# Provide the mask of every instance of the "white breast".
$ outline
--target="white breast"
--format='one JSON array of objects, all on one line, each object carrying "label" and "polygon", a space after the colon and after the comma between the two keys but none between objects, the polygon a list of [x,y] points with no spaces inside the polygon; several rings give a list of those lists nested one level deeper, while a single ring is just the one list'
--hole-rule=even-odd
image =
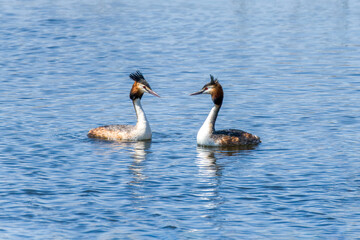
[{"label": "white breast", "polygon": [[133,133],[133,140],[150,140],[152,137],[152,132],[150,126],[148,122],[144,122],[143,124],[139,123],[137,124],[135,129]]},{"label": "white breast", "polygon": [[211,137],[212,133],[212,128],[211,130],[210,126],[206,126],[205,123],[200,129],[198,132],[197,137],[197,143],[198,145],[209,146],[217,146],[217,145]]}]

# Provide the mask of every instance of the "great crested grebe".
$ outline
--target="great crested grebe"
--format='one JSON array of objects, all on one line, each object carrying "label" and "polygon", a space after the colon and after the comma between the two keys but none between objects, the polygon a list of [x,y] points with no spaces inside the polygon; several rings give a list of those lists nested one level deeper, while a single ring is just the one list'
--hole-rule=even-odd
[{"label": "great crested grebe", "polygon": [[200,91],[191,94],[189,95],[210,94],[214,105],[205,121],[202,126],[198,132],[197,137],[197,144],[205,146],[232,146],[251,145],[255,145],[261,142],[259,137],[243,131],[234,129],[215,131],[215,122],[222,104],[224,95],[222,87],[216,78],[211,75],[210,76],[211,81],[204,86]]},{"label": "great crested grebe", "polygon": [[131,89],[130,94],[130,98],[133,102],[133,103],[137,118],[137,123],[135,126],[131,125],[112,125],[102,126],[97,128],[91,129],[88,133],[88,137],[94,138],[98,138],[110,140],[140,141],[143,140],[150,140],[152,136],[151,128],[147,119],[144,111],[141,104],[141,99],[144,93],[149,93],[155,96],[160,97],[158,94],[153,91],[148,83],[145,79],[140,71],[136,71],[128,76],[135,81]]}]

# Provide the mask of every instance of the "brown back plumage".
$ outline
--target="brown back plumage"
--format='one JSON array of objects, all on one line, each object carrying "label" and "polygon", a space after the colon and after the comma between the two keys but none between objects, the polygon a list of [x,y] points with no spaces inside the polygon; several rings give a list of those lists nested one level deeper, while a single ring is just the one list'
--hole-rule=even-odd
[{"label": "brown back plumage", "polygon": [[255,145],[260,143],[261,141],[259,137],[257,136],[241,130],[233,129],[227,129],[229,130],[225,130],[215,131],[212,136],[215,142],[219,143],[219,145],[235,146],[236,145]]}]

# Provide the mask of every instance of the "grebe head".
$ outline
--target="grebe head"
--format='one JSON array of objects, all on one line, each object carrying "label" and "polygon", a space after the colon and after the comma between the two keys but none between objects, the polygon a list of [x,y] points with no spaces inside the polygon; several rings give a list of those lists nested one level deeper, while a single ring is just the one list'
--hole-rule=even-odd
[{"label": "grebe head", "polygon": [[136,71],[136,72],[130,74],[129,77],[135,81],[130,92],[130,99],[134,100],[138,98],[141,99],[144,93],[146,92],[158,97],[160,97],[157,93],[152,90],[149,84],[145,79],[140,71]]},{"label": "grebe head", "polygon": [[211,95],[213,103],[217,105],[221,105],[222,103],[224,94],[223,91],[222,87],[216,78],[214,78],[211,74],[210,76],[210,82],[204,85],[202,89],[200,91],[190,94],[190,95],[209,94]]}]

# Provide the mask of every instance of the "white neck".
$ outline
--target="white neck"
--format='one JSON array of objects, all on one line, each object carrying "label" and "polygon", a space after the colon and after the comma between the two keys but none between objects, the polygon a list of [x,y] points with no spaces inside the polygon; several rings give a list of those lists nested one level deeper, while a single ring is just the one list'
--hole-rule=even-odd
[{"label": "white neck", "polygon": [[138,99],[133,100],[133,103],[137,118],[137,125],[139,124],[143,124],[148,122],[144,111],[141,104],[141,100],[137,98]]},{"label": "white neck", "polygon": [[215,124],[218,114],[219,111],[221,107],[221,105],[214,105],[211,110],[209,114],[199,131],[197,137],[197,143],[203,145],[209,145],[209,143],[207,142],[211,141],[210,137],[215,130]]},{"label": "white neck", "polygon": [[138,99],[133,100],[133,103],[137,118],[136,130],[137,134],[142,135],[147,138],[151,138],[151,129],[149,123],[147,119],[144,111],[142,107],[140,99],[136,98]]}]

